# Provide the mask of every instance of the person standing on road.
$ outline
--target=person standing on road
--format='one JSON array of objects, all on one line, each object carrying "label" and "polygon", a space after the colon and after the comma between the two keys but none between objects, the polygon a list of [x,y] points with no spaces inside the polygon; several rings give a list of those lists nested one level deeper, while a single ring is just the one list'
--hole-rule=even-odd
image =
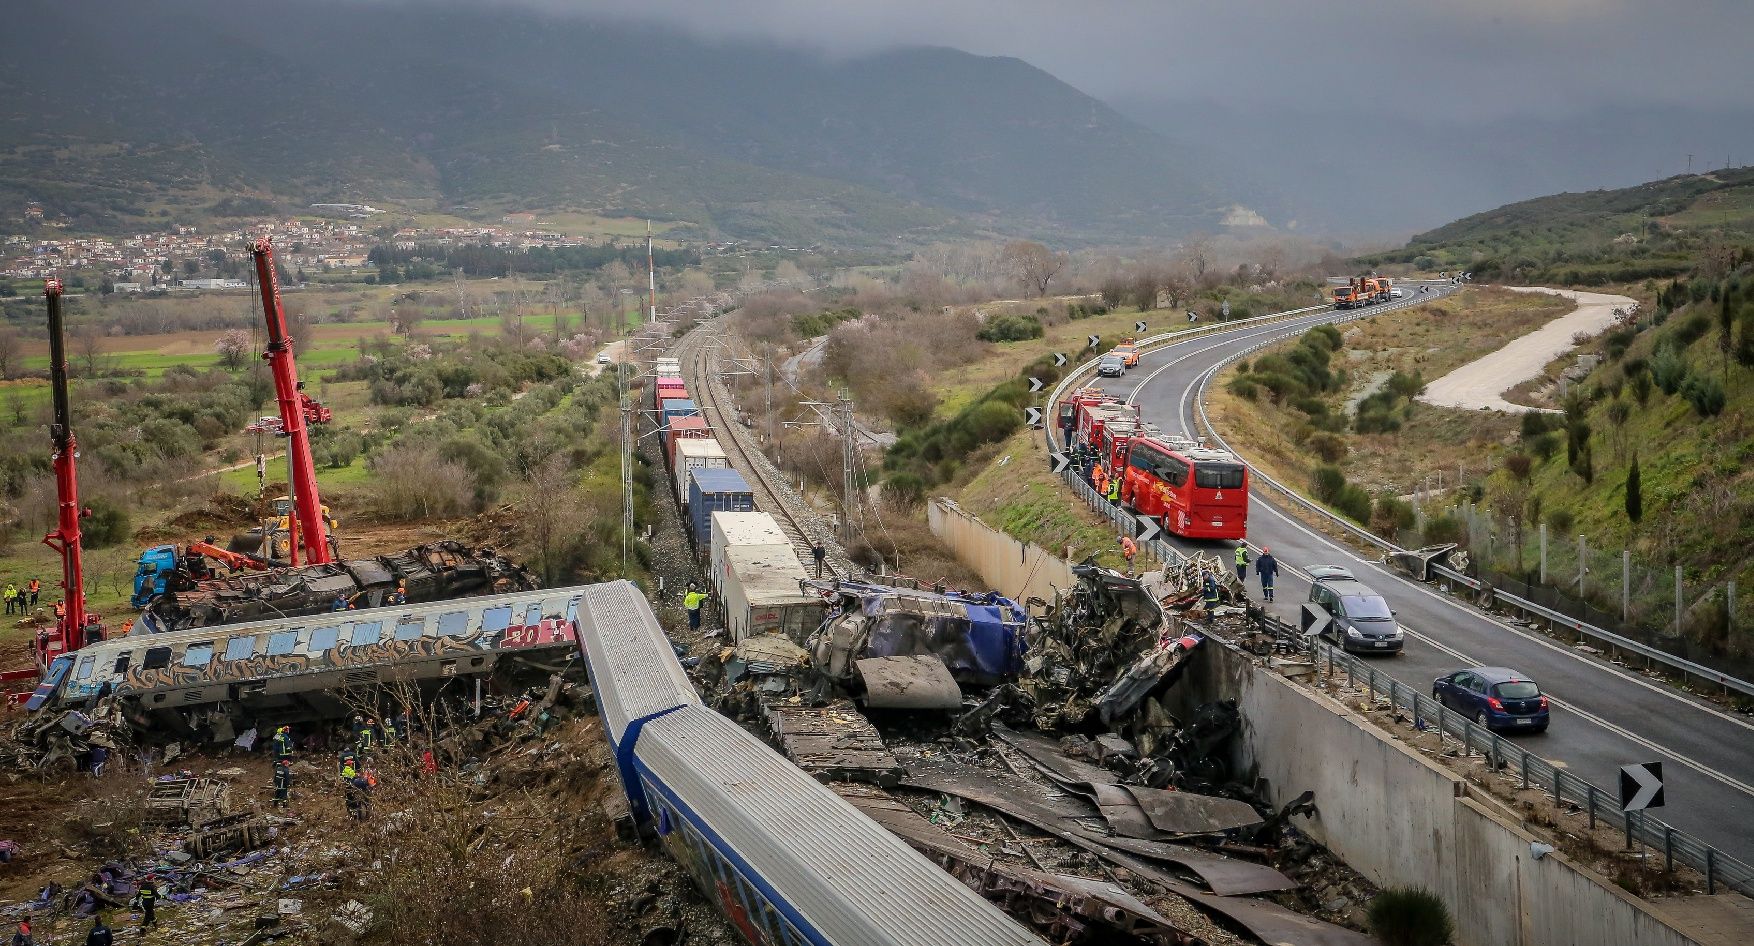
[{"label": "person standing on road", "polygon": [[1120,496],[1122,483],[1122,479],[1118,474],[1110,478],[1107,498],[1110,503],[1118,505],[1120,501]]},{"label": "person standing on road", "polygon": [[1240,543],[1235,547],[1234,558],[1239,583],[1246,581],[1247,569],[1250,559],[1246,543]]},{"label": "person standing on road", "polygon": [[1209,612],[1220,605],[1219,585],[1211,572],[1207,572],[1204,577],[1203,588],[1203,600],[1205,609]]},{"label": "person standing on road", "polygon": [[276,760],[274,768],[274,806],[283,809],[288,807],[293,778],[289,759],[282,758]]},{"label": "person standing on road", "polygon": [[707,596],[700,592],[691,582],[684,596],[684,607],[687,612],[690,632],[699,632],[701,624],[701,610]]},{"label": "person standing on road", "polygon": [[1262,553],[1255,563],[1256,571],[1261,581],[1263,598],[1265,602],[1274,602],[1274,586],[1278,569],[1276,560],[1272,555],[1269,547],[1263,547]]},{"label": "person standing on road", "polygon": [[136,895],[136,899],[142,911],[142,923],[140,929],[142,936],[148,928],[157,927],[156,908],[159,897],[155,875],[148,875]]},{"label": "person standing on road", "polygon": [[85,942],[86,946],[113,946],[114,940],[112,931],[108,926],[102,914],[98,913],[94,918],[93,925],[86,938]]},{"label": "person standing on road", "polygon": [[1121,536],[1118,541],[1125,563],[1126,575],[1131,576],[1133,572],[1133,563],[1138,550],[1137,544],[1131,537]]}]

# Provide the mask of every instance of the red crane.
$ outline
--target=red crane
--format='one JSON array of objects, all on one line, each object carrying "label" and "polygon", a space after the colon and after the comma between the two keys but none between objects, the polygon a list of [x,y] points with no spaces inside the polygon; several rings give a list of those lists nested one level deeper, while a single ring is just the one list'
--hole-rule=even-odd
[{"label": "red crane", "polygon": [[291,496],[293,503],[289,562],[298,565],[298,548],[302,543],[309,563],[322,564],[332,561],[320,502],[293,350],[293,342],[287,332],[270,239],[265,237],[254,242],[252,250],[268,331],[268,344],[264,356],[269,362],[274,381],[282,423],[281,435],[287,439],[291,476]]},{"label": "red crane", "polygon": [[[80,519],[90,513],[79,505],[76,467],[77,443],[71,426],[68,373],[61,302],[62,286],[57,279],[48,279],[45,284],[51,357],[50,365],[54,414],[51,429],[53,449],[52,462],[56,478],[58,505],[57,529],[44,537],[43,542],[58,552],[62,559],[65,612],[58,629],[65,652],[77,650],[84,645],[87,618],[84,600]],[[47,664],[48,654],[41,658]]]}]

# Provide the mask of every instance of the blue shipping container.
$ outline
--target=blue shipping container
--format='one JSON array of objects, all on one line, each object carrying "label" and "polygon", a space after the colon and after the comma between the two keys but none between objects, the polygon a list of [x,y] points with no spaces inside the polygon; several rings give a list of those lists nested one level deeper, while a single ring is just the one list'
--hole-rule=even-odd
[{"label": "blue shipping container", "polygon": [[666,421],[671,417],[682,416],[699,415],[700,412],[695,402],[691,399],[683,399],[671,398],[663,400],[662,407],[663,415]]},{"label": "blue shipping container", "polygon": [[711,514],[716,511],[735,512],[755,511],[753,496],[747,483],[735,470],[724,468],[694,468],[689,471],[689,507],[687,511],[692,535],[703,547],[710,542]]}]

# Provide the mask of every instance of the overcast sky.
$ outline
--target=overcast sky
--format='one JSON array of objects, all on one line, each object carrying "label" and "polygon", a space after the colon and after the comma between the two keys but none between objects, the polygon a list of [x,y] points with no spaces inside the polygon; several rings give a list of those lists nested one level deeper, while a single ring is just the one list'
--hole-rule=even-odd
[{"label": "overcast sky", "polygon": [[1149,96],[1319,109],[1441,109],[1454,117],[1565,116],[1599,105],[1688,105],[1705,108],[1754,106],[1753,0],[958,0],[491,0],[504,3],[680,26],[704,38],[765,38],[844,56],[900,45],[942,44],[980,54],[1019,56],[1101,99]]}]

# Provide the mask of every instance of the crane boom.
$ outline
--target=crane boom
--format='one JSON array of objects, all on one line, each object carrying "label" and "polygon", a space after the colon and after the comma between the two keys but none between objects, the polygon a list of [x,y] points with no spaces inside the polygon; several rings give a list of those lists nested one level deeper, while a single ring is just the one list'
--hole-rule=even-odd
[{"label": "crane boom", "polygon": [[296,534],[293,539],[292,563],[297,564],[296,550],[301,543],[310,564],[323,564],[331,561],[325,522],[322,513],[294,356],[293,343],[287,332],[270,239],[265,236],[255,241],[252,250],[268,331],[268,345],[264,356],[270,364],[283,426],[281,435],[287,439]]},{"label": "crane boom", "polygon": [[65,613],[58,628],[65,652],[83,647],[86,622],[80,520],[76,466],[77,444],[71,425],[68,372],[64,321],[61,308],[62,286],[58,279],[47,279],[44,290],[47,304],[51,362],[50,367],[53,404],[53,420],[50,433],[53,447],[52,463],[56,479],[58,510],[56,530],[45,536],[43,542],[58,552],[62,558]]}]

